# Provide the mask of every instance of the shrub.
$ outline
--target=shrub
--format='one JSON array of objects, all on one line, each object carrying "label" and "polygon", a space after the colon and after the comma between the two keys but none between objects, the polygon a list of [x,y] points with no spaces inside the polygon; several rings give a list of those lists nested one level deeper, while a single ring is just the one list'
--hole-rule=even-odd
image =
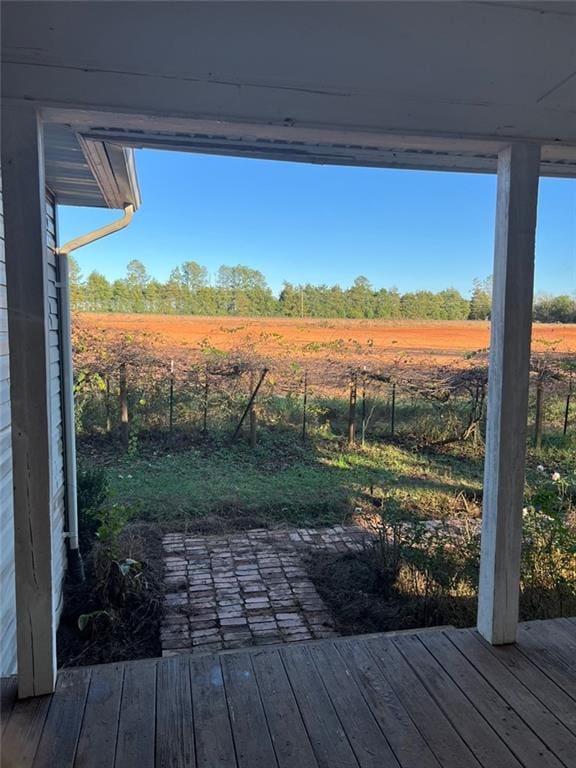
[{"label": "shrub", "polygon": [[522,612],[533,618],[548,618],[576,611],[576,476],[561,476],[557,471],[548,475],[540,464],[537,478],[528,494],[528,504],[523,511],[523,523],[524,537],[522,555]]},{"label": "shrub", "polygon": [[106,473],[103,469],[96,467],[84,467],[80,466],[77,470],[77,496],[79,531],[80,539],[83,544],[89,544],[96,533],[99,524],[98,519],[98,512],[106,502],[109,494],[109,485]]}]

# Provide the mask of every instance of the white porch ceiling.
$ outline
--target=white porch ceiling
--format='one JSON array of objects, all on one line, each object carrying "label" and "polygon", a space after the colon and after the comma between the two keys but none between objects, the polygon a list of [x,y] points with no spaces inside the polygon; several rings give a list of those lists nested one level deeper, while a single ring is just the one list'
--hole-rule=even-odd
[{"label": "white porch ceiling", "polygon": [[576,176],[576,2],[526,2],[5,2],[3,6],[3,97],[31,101],[49,108],[49,120],[65,122],[93,135],[105,135],[133,146],[153,146],[311,161],[492,171],[497,150],[510,139],[544,143],[543,174]]}]

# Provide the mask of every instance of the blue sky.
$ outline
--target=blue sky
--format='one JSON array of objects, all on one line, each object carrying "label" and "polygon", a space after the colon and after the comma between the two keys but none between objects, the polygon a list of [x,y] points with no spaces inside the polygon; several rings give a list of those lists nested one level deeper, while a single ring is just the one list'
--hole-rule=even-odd
[{"label": "blue sky", "polygon": [[[474,276],[483,278],[492,273],[493,232],[496,185],[496,176],[323,166],[155,151],[137,151],[137,167],[144,202],[128,228],[75,253],[84,275],[95,269],[112,279],[124,276],[126,264],[135,257],[143,262],[152,276],[165,281],[173,267],[188,259],[205,265],[213,277],[221,264],[243,264],[262,271],[276,293],[284,281],[349,285],[357,275],[364,274],[377,287],[396,287],[401,291],[455,287],[468,296]],[[576,291],[576,180],[541,179],[540,186],[536,256],[536,291],[558,294]],[[65,207],[59,210],[60,243],[114,219],[118,212]]]}]

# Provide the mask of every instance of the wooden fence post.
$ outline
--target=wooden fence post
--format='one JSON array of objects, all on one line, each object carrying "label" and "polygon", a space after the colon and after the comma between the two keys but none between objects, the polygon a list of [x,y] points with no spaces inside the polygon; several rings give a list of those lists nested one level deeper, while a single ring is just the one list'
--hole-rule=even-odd
[{"label": "wooden fence post", "polygon": [[110,396],[111,398],[110,385],[110,377],[107,375],[105,383],[105,397],[106,419],[106,431],[107,435],[110,435],[112,430],[111,407]]},{"label": "wooden fence post", "polygon": [[170,367],[170,376],[169,399],[169,431],[171,435],[173,431],[173,417],[174,395],[174,362],[175,361],[171,360]]},{"label": "wooden fence post", "polygon": [[127,376],[126,362],[120,363],[119,378],[119,393],[121,416],[121,439],[124,446],[128,448],[129,440],[129,422],[128,399]]},{"label": "wooden fence post", "polygon": [[536,384],[535,422],[534,431],[534,448],[539,451],[542,446],[543,422],[543,414],[544,388],[543,381],[539,378]]},{"label": "wooden fence post", "polygon": [[307,430],[307,404],[308,388],[307,371],[305,371],[303,381],[303,407],[302,430],[302,441],[306,440]]},{"label": "wooden fence post", "polygon": [[203,392],[203,424],[202,431],[205,436],[207,433],[208,407],[209,389],[208,368],[206,364],[205,371],[205,376]]},{"label": "wooden fence post", "polygon": [[[250,436],[250,446],[252,449],[256,448],[257,442],[257,415],[255,410],[254,399],[256,398],[251,398],[249,414]],[[255,372],[252,370],[250,374],[250,388],[251,394],[254,390],[255,384]]]},{"label": "wooden fence post", "polygon": [[395,419],[396,397],[396,382],[393,382],[392,385],[391,403],[390,424],[390,433],[393,438],[395,434]]},{"label": "wooden fence post", "polygon": [[363,448],[365,446],[366,428],[366,383],[364,379],[363,383],[362,392],[361,422],[361,444]]},{"label": "wooden fence post", "polygon": [[349,412],[348,423],[348,444],[351,445],[355,443],[355,438],[357,391],[357,379],[355,373],[351,379],[350,386]]},{"label": "wooden fence post", "polygon": [[568,391],[567,393],[565,407],[564,418],[563,431],[563,435],[566,436],[568,429],[571,398],[573,391],[572,373],[570,374]]}]

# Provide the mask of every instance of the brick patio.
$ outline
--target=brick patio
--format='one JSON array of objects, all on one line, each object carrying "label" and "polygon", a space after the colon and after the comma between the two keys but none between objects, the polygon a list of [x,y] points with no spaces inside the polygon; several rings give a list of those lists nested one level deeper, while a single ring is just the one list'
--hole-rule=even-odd
[{"label": "brick patio", "polygon": [[178,533],[166,534],[164,540],[166,578],[165,613],[161,635],[164,656],[329,637],[336,636],[329,612],[306,573],[301,555],[314,550],[342,552],[359,550],[371,537],[367,532],[355,526],[335,526],[330,528],[275,531],[260,529],[220,536],[192,537]]}]

